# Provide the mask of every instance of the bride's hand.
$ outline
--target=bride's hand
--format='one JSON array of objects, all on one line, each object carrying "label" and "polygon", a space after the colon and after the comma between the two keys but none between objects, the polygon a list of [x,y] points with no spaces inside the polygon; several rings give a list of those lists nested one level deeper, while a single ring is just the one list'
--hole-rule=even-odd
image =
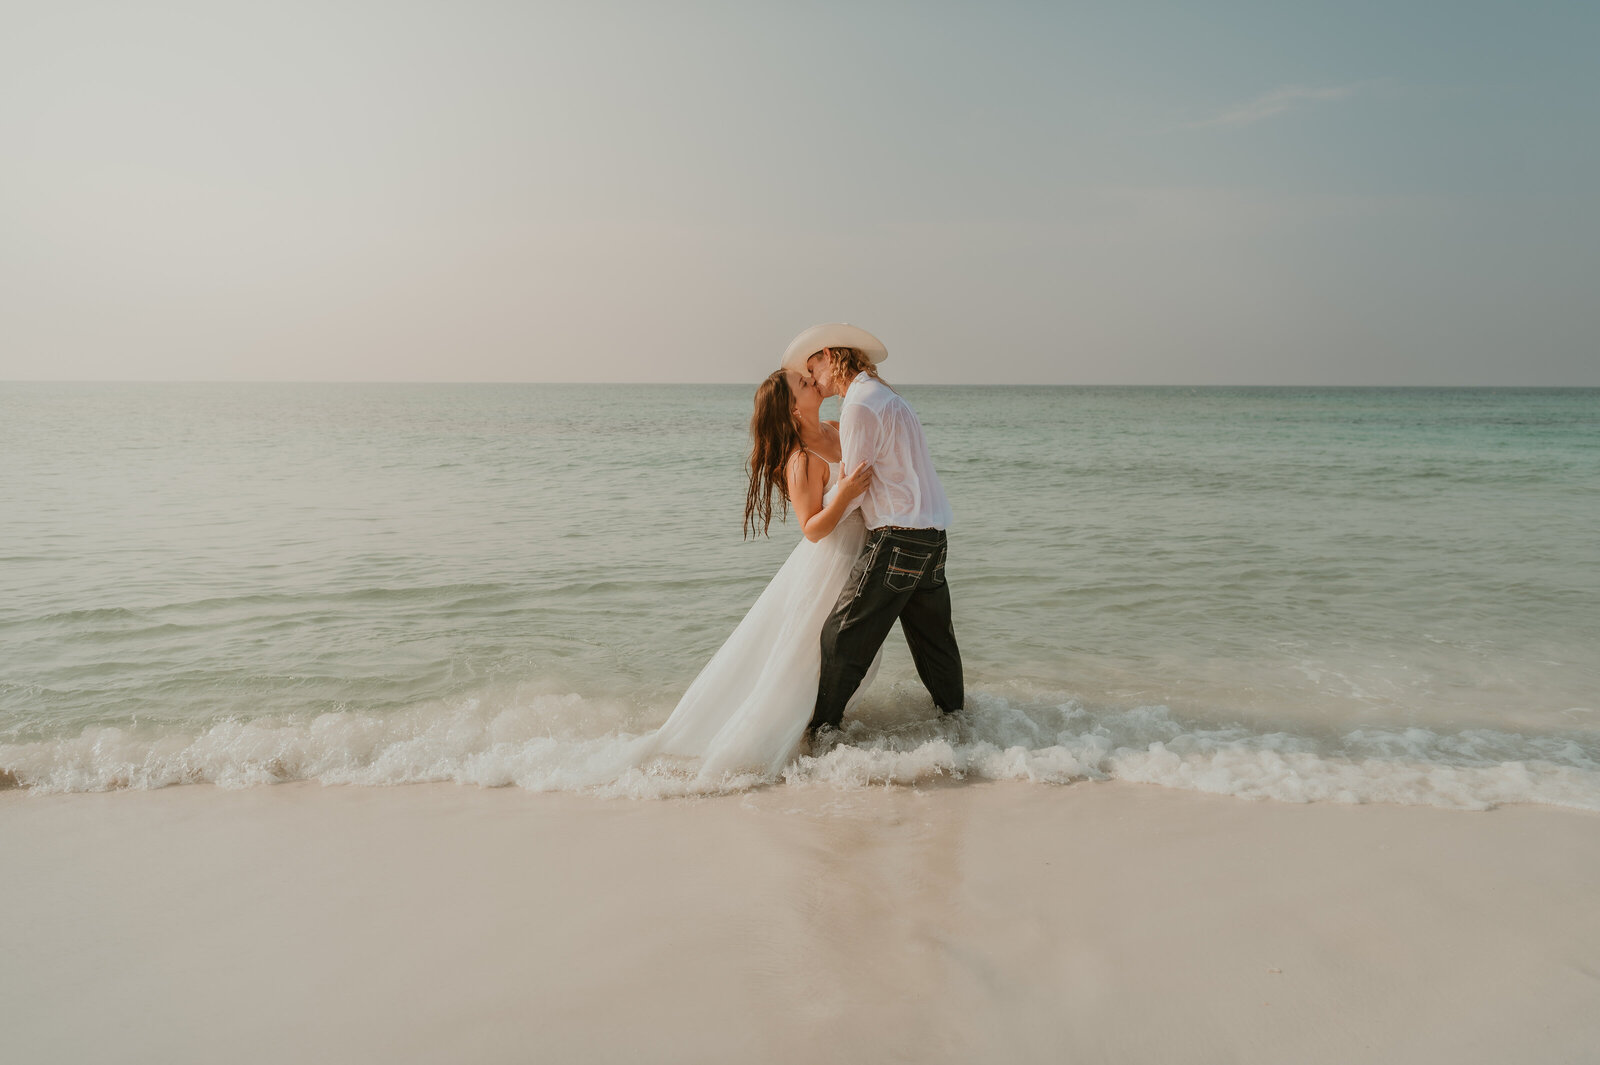
[{"label": "bride's hand", "polygon": [[863,493],[870,485],[872,478],[872,470],[869,464],[863,461],[840,483],[839,492],[845,499],[853,499]]}]

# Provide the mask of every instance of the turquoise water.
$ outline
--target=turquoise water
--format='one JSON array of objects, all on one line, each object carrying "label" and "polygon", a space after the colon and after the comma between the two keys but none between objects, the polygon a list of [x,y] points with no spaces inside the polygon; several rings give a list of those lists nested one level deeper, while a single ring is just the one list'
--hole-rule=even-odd
[{"label": "turquoise water", "polygon": [[[25,786],[60,789],[296,779],[381,783],[433,778],[565,788],[586,752],[658,724],[796,541],[792,522],[758,543],[740,541],[749,386],[46,384],[0,384],[0,767]],[[1600,805],[1600,390],[903,387],[920,414],[956,514],[948,568],[973,705],[965,723],[934,722],[898,636],[843,750],[793,767],[790,784],[913,781],[950,773],[1057,781],[1112,776],[1249,795],[1485,805],[1508,800]]]}]

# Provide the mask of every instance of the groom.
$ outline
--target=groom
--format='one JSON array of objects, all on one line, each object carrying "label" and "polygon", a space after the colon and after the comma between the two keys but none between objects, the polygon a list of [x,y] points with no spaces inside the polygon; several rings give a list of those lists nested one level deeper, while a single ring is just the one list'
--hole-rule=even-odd
[{"label": "groom", "polygon": [[942,713],[958,712],[965,707],[962,664],[951,621],[951,604],[945,577],[946,532],[952,513],[933,466],[920,422],[908,404],[879,378],[876,366],[888,356],[884,345],[864,329],[832,322],[812,327],[796,337],[785,353],[782,365],[814,380],[824,396],[840,395],[841,470],[848,472],[864,461],[873,469],[871,484],[857,501],[868,529],[865,545],[821,634],[821,671],[817,700],[808,732],[839,727],[844,710],[898,617],[920,678]]}]

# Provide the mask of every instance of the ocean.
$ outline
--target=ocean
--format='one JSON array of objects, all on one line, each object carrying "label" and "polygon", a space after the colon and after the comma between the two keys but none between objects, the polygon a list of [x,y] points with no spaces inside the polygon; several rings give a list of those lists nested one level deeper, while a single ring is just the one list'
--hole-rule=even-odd
[{"label": "ocean", "polygon": [[[49,792],[208,782],[234,788],[299,779],[365,786],[430,781],[660,798],[693,790],[682,778],[640,772],[597,786],[589,769],[629,737],[657,727],[799,538],[792,519],[755,542],[741,539],[750,386],[1,383],[0,388],[0,782]],[[900,386],[920,415],[954,511],[947,571],[967,674],[968,712],[937,719],[898,633],[840,745],[770,781],[730,780],[737,788],[914,786],[956,778],[1064,783],[1112,778],[1272,800],[1418,803],[1475,809],[1525,801],[1600,810],[1600,390]]]}]

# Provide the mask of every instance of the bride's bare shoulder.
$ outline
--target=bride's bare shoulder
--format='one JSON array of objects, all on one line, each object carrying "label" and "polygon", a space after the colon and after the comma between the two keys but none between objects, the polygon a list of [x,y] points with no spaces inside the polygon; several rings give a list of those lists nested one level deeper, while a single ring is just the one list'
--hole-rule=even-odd
[{"label": "bride's bare shoulder", "polygon": [[821,463],[823,467],[825,476],[826,462],[808,449],[801,447],[791,453],[787,461],[786,468],[790,476],[804,478],[812,475],[813,467]]}]

